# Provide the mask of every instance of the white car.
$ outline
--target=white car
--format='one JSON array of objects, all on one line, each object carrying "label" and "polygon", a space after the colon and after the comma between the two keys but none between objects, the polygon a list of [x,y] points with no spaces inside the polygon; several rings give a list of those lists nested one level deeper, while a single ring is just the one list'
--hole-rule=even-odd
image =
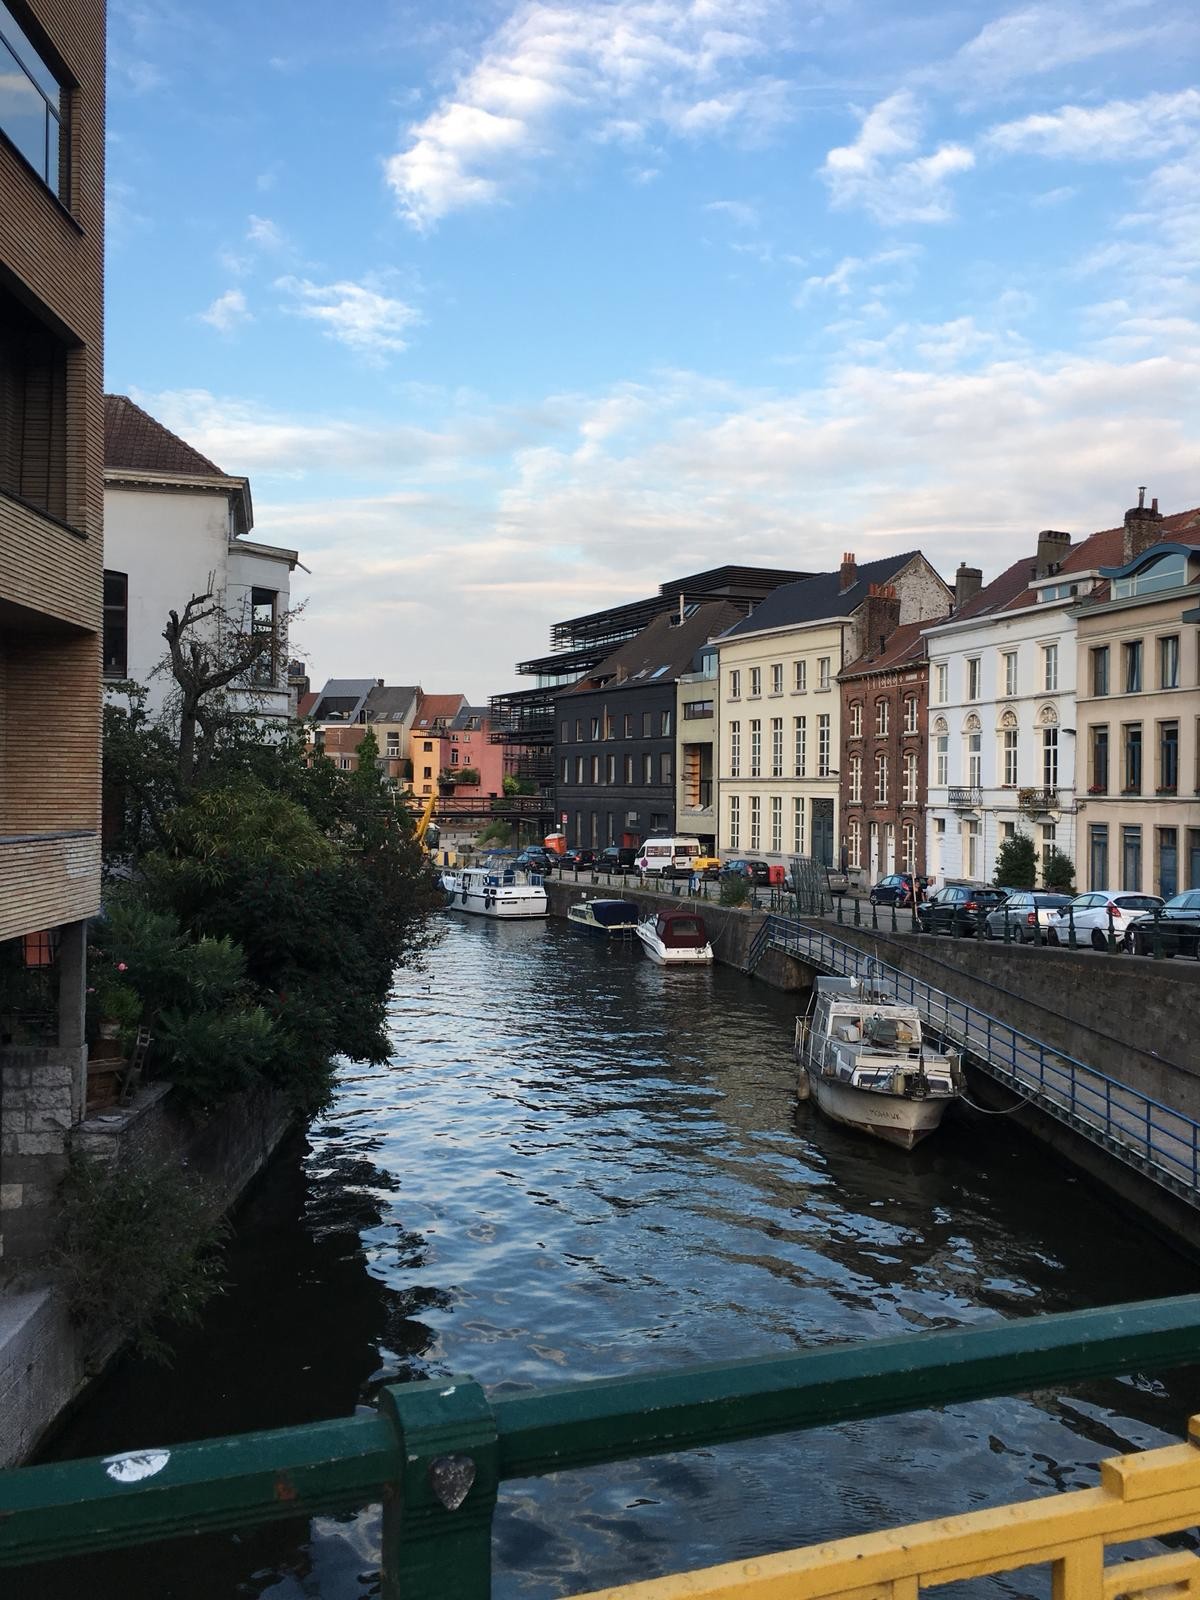
[{"label": "white car", "polygon": [[1069,941],[1069,931],[1072,918],[1078,942],[1082,944],[1089,942],[1097,950],[1107,950],[1111,907],[1111,926],[1120,949],[1123,944],[1125,931],[1130,920],[1149,914],[1164,903],[1161,897],[1129,891],[1111,890],[1096,890],[1077,896],[1059,911],[1057,921],[1048,927],[1047,936],[1049,944],[1066,945]]}]

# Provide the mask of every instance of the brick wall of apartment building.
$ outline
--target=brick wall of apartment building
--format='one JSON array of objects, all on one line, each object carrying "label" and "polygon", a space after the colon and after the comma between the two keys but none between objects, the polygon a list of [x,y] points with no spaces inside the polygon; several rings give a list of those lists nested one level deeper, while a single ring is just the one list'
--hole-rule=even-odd
[{"label": "brick wall of apartment building", "polygon": [[[927,796],[928,662],[922,661],[881,672],[856,675],[841,682],[842,743],[839,764],[842,844],[850,853],[851,825],[857,820],[861,829],[860,870],[871,882],[883,870],[904,871],[903,828],[908,821],[916,831],[912,871],[925,872],[925,811]],[[870,824],[876,824],[881,847],[886,847],[886,827],[894,827],[894,858],[890,866],[869,854]],[[885,753],[888,761],[888,801],[882,804],[876,801],[876,754]],[[904,802],[904,757],[911,753],[916,757],[916,804]],[[860,756],[862,764],[861,802],[852,801],[852,757]],[[904,732],[905,701],[915,698],[917,705],[916,732]],[[883,700],[888,706],[888,734],[877,735],[877,704]],[[852,709],[856,702],[862,705],[862,735],[851,736]]]}]

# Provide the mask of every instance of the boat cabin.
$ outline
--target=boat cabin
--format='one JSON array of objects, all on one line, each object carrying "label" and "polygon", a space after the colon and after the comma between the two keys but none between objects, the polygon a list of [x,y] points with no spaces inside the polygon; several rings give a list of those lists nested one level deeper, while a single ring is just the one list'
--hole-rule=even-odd
[{"label": "boat cabin", "polygon": [[658,913],[655,925],[655,933],[666,949],[702,949],[708,944],[708,937],[704,921],[698,914],[662,911]]}]

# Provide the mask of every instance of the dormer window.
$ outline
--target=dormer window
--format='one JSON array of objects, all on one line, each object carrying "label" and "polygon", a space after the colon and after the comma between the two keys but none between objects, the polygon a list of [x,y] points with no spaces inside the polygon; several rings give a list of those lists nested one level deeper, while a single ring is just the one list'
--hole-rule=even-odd
[{"label": "dormer window", "polygon": [[1146,563],[1131,575],[1112,579],[1112,599],[1121,599],[1184,586],[1187,581],[1187,558],[1183,552],[1173,551],[1164,554]]}]

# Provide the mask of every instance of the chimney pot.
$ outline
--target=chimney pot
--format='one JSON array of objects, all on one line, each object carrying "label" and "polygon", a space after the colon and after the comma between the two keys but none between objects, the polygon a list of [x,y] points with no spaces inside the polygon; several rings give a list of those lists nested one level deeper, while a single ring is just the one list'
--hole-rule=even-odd
[{"label": "chimney pot", "polygon": [[1071,547],[1071,534],[1057,530],[1047,529],[1039,532],[1034,576],[1039,579],[1047,577],[1060,568]]},{"label": "chimney pot", "polygon": [[856,558],[854,552],[843,552],[840,573],[840,587],[839,592],[844,593],[857,582]]},{"label": "chimney pot", "polygon": [[981,569],[967,566],[965,562],[961,562],[955,576],[955,608],[960,609],[982,589],[983,574]]},{"label": "chimney pot", "polygon": [[1145,505],[1145,487],[1139,487],[1139,504],[1126,511],[1124,519],[1123,544],[1123,563],[1126,564],[1159,540],[1160,535],[1158,525],[1163,520],[1155,498],[1148,509]]}]

